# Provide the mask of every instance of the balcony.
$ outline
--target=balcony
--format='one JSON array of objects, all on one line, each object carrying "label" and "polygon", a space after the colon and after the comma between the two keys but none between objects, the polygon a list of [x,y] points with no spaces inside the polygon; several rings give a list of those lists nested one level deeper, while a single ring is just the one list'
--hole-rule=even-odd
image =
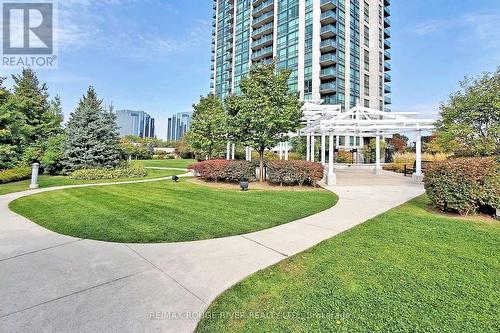
[{"label": "balcony", "polygon": [[390,30],[386,28],[384,30],[384,38],[389,38],[391,37]]},{"label": "balcony", "polygon": [[338,6],[338,1],[336,0],[321,0],[321,10],[324,11],[334,9]]},{"label": "balcony", "polygon": [[386,62],[384,62],[384,67],[385,71],[391,71],[391,67],[390,63]]},{"label": "balcony", "polygon": [[328,67],[323,69],[322,69],[320,73],[320,78],[323,79],[327,80],[328,79],[332,79],[336,78],[336,68],[334,67]]},{"label": "balcony", "polygon": [[384,50],[387,50],[391,48],[391,44],[389,40],[385,39],[387,40],[384,40]]},{"label": "balcony", "polygon": [[321,31],[320,35],[322,39],[325,39],[330,38],[336,35],[337,33],[337,29],[335,25],[331,24],[321,27]]},{"label": "balcony", "polygon": [[384,51],[384,59],[386,60],[390,60],[391,58],[391,53],[388,51]]},{"label": "balcony", "polygon": [[384,6],[390,6],[391,2],[390,4],[390,0],[384,0]]},{"label": "balcony", "polygon": [[270,23],[269,23],[260,27],[260,28],[253,30],[252,34],[252,38],[255,39],[257,39],[267,34],[272,32],[274,29],[274,23],[272,22]]},{"label": "balcony", "polygon": [[389,17],[391,14],[389,7],[385,6],[384,9],[384,17]]},{"label": "balcony", "polygon": [[392,89],[390,85],[385,84],[384,87],[384,93],[388,94],[392,92]]},{"label": "balcony", "polygon": [[273,34],[268,34],[270,35],[266,35],[252,42],[252,50],[256,50],[273,44]]},{"label": "balcony", "polygon": [[273,21],[274,17],[274,11],[270,11],[260,16],[252,21],[252,26],[255,30],[263,25]]},{"label": "balcony", "polygon": [[391,76],[390,74],[386,73],[384,75],[384,82],[386,83],[390,83],[392,81]]},{"label": "balcony", "polygon": [[384,19],[384,28],[389,28],[391,25],[390,19],[387,17],[385,18]]},{"label": "balcony", "polygon": [[329,24],[333,23],[337,21],[337,13],[333,10],[328,10],[328,11],[321,13],[321,17],[320,20],[321,24]]},{"label": "balcony", "polygon": [[336,58],[335,54],[329,53],[325,54],[320,57],[320,62],[321,66],[330,66],[336,63]]},{"label": "balcony", "polygon": [[336,48],[337,50],[337,41],[334,39],[327,39],[320,42],[320,51],[323,53],[334,51]]},{"label": "balcony", "polygon": [[271,46],[267,46],[269,47],[264,48],[252,53],[252,60],[254,61],[258,61],[262,59],[273,55],[273,47]]},{"label": "balcony", "polygon": [[384,104],[387,105],[388,105],[392,104],[392,100],[391,98],[386,96],[384,99]]},{"label": "balcony", "polygon": [[253,8],[253,12],[252,15],[256,18],[260,16],[268,11],[273,9],[274,7],[274,0],[269,0],[264,2],[263,2]]},{"label": "balcony", "polygon": [[336,83],[334,82],[327,82],[329,83],[324,83],[320,85],[320,93],[322,93],[326,94],[336,92]]}]

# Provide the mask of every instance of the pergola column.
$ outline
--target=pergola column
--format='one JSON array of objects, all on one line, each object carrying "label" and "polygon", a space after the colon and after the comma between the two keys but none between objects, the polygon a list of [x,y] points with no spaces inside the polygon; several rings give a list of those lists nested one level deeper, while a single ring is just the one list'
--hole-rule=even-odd
[{"label": "pergola column", "polygon": [[382,170],[381,161],[381,147],[380,140],[381,138],[379,134],[377,134],[376,137],[376,163],[374,171],[375,174],[381,174]]},{"label": "pergola column", "polygon": [[315,161],[315,136],[314,133],[311,137],[311,149],[310,147],[311,152],[310,161],[313,162]]},{"label": "pergola column", "polygon": [[309,161],[310,161],[310,154],[311,156],[310,149],[310,144],[311,138],[310,134],[307,134],[306,152],[306,160]]},{"label": "pergola column", "polygon": [[279,159],[282,160],[283,160],[283,142],[280,142],[279,145]]},{"label": "pergola column", "polygon": [[230,160],[231,156],[231,144],[229,140],[227,143],[226,159],[226,160]]},{"label": "pergola column", "polygon": [[416,169],[414,174],[413,175],[413,181],[416,183],[421,183],[423,179],[422,168],[422,131],[418,129],[416,139]]},{"label": "pergola column", "polygon": [[322,165],[326,165],[326,135],[324,134],[322,134],[321,139],[321,163]]},{"label": "pergola column", "polygon": [[332,186],[336,185],[336,175],[334,171],[334,153],[335,155],[334,148],[334,135],[331,133],[329,136],[329,157],[328,170],[327,181],[327,185]]},{"label": "pergola column", "polygon": [[285,153],[285,160],[288,161],[289,159],[289,144],[287,140],[284,144],[285,150],[284,155]]},{"label": "pergola column", "polygon": [[235,160],[235,144],[232,144],[231,159],[234,160]]}]

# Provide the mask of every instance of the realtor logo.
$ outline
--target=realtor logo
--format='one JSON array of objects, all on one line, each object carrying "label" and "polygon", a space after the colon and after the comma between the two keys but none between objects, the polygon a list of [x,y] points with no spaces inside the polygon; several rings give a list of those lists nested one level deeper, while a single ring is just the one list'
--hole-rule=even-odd
[{"label": "realtor logo", "polygon": [[32,2],[28,1],[16,2],[11,1],[1,1],[2,19],[3,19],[2,28],[2,67],[15,68],[23,67],[42,68],[55,68],[57,57],[55,53],[55,45],[54,40],[56,6],[54,1],[40,1]]}]

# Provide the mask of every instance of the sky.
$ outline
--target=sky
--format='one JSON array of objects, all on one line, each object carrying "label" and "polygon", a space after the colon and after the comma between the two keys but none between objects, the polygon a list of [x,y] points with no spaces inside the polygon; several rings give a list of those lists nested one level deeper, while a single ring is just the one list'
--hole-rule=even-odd
[{"label": "sky", "polygon": [[[93,85],[100,97],[117,109],[144,110],[156,118],[158,138],[166,138],[166,119],[173,113],[191,111],[193,103],[209,92],[211,44],[212,0],[59,0],[59,67],[54,70],[37,70],[40,81],[47,83],[51,96],[60,95],[67,118],[89,86]],[[424,118],[437,117],[439,103],[445,101],[450,94],[459,88],[458,82],[466,75],[478,75],[485,71],[494,71],[500,62],[500,0],[391,0],[392,98],[394,111],[418,111]],[[1,77],[20,72],[0,70]],[[10,86],[13,81],[9,78],[5,85]]]}]

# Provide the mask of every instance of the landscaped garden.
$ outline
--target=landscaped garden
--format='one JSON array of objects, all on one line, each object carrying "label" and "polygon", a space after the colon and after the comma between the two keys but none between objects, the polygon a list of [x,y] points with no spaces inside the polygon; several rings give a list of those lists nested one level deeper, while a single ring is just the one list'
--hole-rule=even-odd
[{"label": "landscaped garden", "polygon": [[[134,181],[167,177],[179,174],[179,171],[171,170],[162,170],[148,169],[146,176],[137,178],[121,178],[111,179],[89,180],[72,179],[67,176],[61,176],[41,175],[38,179],[39,188],[43,188],[59,186],[89,184],[110,183],[128,181]],[[12,182],[4,184],[0,184],[0,195],[28,190],[30,184],[30,180],[21,180],[23,181]]]},{"label": "landscaped garden", "polygon": [[165,160],[143,160],[133,161],[132,164],[136,164],[145,166],[145,167],[168,168],[180,168],[184,169],[188,167],[190,165],[197,162],[196,160],[190,159],[167,159]]},{"label": "landscaped garden", "polygon": [[423,196],[377,217],[359,226],[270,268],[257,273],[222,294],[209,308],[206,318],[199,325],[197,332],[428,332],[498,332],[498,319],[500,315],[500,291],[498,287],[500,268],[498,249],[500,242],[500,225],[492,221],[470,220],[447,217],[429,210],[429,200]]},{"label": "landscaped garden", "polygon": [[334,205],[337,199],[335,195],[327,191],[314,189],[289,191],[254,190],[247,192],[242,192],[237,189],[220,189],[197,185],[182,180],[178,183],[170,181],[68,189],[34,195],[18,199],[9,205],[11,209],[46,228],[59,233],[82,238],[126,243],[173,242],[207,239],[243,234],[268,228],[293,221],[322,211]]}]

